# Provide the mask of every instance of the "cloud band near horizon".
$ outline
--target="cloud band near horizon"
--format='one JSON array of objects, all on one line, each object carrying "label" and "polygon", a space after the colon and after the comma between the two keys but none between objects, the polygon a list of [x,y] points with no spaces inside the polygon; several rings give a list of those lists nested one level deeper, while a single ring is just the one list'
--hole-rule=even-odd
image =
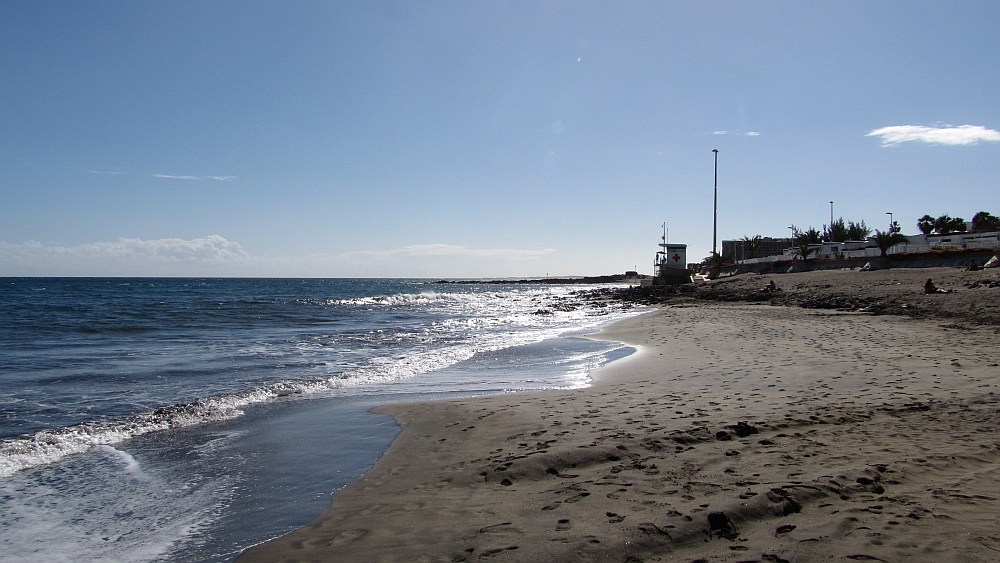
[{"label": "cloud band near horizon", "polygon": [[264,255],[252,255],[235,242],[218,235],[192,239],[170,238],[146,240],[122,237],[115,241],[95,242],[71,246],[38,242],[12,243],[0,241],[0,276],[103,276],[193,276],[272,275],[290,268],[296,272],[319,271],[346,274],[372,267],[391,265],[393,272],[407,265],[413,266],[433,261],[446,269],[492,261],[528,261],[555,253],[555,249],[474,248],[445,244],[410,245],[398,249],[357,251],[334,254],[323,253],[306,256],[273,257]]},{"label": "cloud band near horizon", "polygon": [[219,181],[231,181],[235,179],[235,176],[219,176],[211,175],[205,176],[183,175],[177,175],[159,174],[153,174],[154,178],[166,179],[189,180],[200,180],[207,179]]},{"label": "cloud band near horizon", "polygon": [[881,138],[883,147],[894,146],[904,142],[916,141],[930,144],[958,146],[976,144],[981,141],[988,142],[1000,142],[1000,132],[981,126],[967,125],[957,126],[931,127],[912,125],[889,126],[873,130],[864,136],[869,137],[876,137]]},{"label": "cloud band near horizon", "polygon": [[453,256],[522,259],[528,259],[554,253],[557,249],[478,249],[462,246],[443,244],[429,244],[425,245],[410,245],[402,248],[380,251],[361,251],[349,252],[344,256],[355,257],[366,257],[378,259],[389,259],[404,256]]}]

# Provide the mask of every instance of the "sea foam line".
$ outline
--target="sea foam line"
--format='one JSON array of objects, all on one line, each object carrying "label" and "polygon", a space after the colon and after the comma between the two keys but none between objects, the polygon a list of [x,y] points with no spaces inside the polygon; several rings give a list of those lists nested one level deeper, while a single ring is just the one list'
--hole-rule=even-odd
[{"label": "sea foam line", "polygon": [[[239,417],[244,414],[243,407],[292,396],[306,396],[345,388],[379,384],[408,378],[441,369],[473,357],[476,353],[489,352],[532,343],[555,337],[570,330],[588,329],[612,320],[634,315],[639,312],[616,311],[609,315],[607,310],[595,311],[586,307],[566,316],[571,324],[525,327],[511,332],[476,335],[476,345],[467,343],[426,350],[410,351],[406,356],[330,375],[317,377],[285,380],[237,393],[199,399],[190,403],[161,407],[140,413],[107,420],[90,421],[66,427],[40,430],[32,435],[0,440],[0,478],[34,467],[56,462],[70,455],[82,453],[99,446],[112,446],[130,438],[150,433]],[[351,300],[353,305],[393,305],[420,300],[466,301],[466,294],[424,293],[384,296]],[[598,312],[603,318],[594,318]],[[523,316],[528,312],[516,311]]]}]

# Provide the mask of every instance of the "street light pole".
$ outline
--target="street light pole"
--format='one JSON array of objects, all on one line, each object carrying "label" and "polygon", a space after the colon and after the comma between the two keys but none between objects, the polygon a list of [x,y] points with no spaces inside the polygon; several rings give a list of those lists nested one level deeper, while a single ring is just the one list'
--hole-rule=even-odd
[{"label": "street light pole", "polygon": [[834,220],[834,206],[833,208],[834,202],[830,201],[830,228],[832,231],[832,228]]},{"label": "street light pole", "polygon": [[713,257],[717,254],[716,250],[717,246],[717,192],[718,150],[713,148],[715,163],[714,197],[713,214]]},{"label": "street light pole", "polygon": [[893,213],[891,212],[886,212],[890,217],[890,225],[889,232],[891,233],[892,231],[894,222],[893,221]]}]

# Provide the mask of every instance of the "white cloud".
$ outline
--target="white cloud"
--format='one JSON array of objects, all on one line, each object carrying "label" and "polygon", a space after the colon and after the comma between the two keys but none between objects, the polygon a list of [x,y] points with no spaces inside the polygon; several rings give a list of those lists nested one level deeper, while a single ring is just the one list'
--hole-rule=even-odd
[{"label": "white cloud", "polygon": [[457,257],[492,258],[519,259],[529,259],[554,253],[556,249],[475,249],[463,246],[443,244],[431,244],[427,245],[412,245],[397,249],[378,251],[358,251],[345,254],[346,257],[359,258],[369,257],[382,260],[403,257],[429,257],[434,256]]},{"label": "white cloud", "polygon": [[236,243],[217,235],[187,240],[172,238],[150,240],[120,238],[116,241],[90,243],[73,246],[46,244],[34,241],[18,244],[13,244],[0,241],[0,275],[216,275],[225,275],[236,266],[246,267],[255,265],[256,261]]},{"label": "white cloud", "polygon": [[70,246],[32,241],[18,244],[0,241],[0,276],[249,276],[282,276],[443,277],[516,275],[525,263],[555,253],[555,249],[474,248],[445,244],[413,245],[391,250],[359,251],[337,254],[321,253],[285,256],[251,255],[237,243],[216,235],[192,239],[170,238],[147,240],[123,237],[115,241],[89,243]]},{"label": "white cloud", "polygon": [[746,132],[739,130],[718,130],[711,133],[713,135],[729,135],[752,136],[759,136],[759,132],[751,131]]},{"label": "white cloud", "polygon": [[152,174],[156,178],[166,179],[189,180],[201,180],[206,179],[220,181],[231,181],[235,179],[235,176],[218,176],[212,175],[204,176],[182,175]]},{"label": "white cloud", "polygon": [[374,250],[349,252],[323,259],[318,256],[312,257],[315,271],[322,271],[325,267],[330,271],[342,272],[347,275],[369,277],[405,277],[428,278],[434,277],[457,278],[484,277],[505,277],[521,275],[527,271],[543,271],[557,249],[477,248],[448,244],[421,244],[386,250]]},{"label": "white cloud", "polygon": [[872,131],[865,136],[870,137],[881,137],[883,146],[893,146],[903,142],[914,141],[919,141],[930,144],[951,145],[966,145],[975,144],[980,141],[993,142],[1000,142],[1000,132],[980,126],[967,125],[938,127],[930,127],[911,125],[899,125],[880,128]]}]

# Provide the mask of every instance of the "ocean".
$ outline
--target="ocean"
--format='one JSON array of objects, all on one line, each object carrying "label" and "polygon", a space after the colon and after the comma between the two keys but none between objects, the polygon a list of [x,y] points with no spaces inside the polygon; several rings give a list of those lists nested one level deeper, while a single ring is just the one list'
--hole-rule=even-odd
[{"label": "ocean", "polygon": [[591,287],[578,285],[486,284],[440,284],[424,280],[336,279],[0,278],[0,561],[220,562],[233,560],[241,550],[306,524],[328,507],[331,493],[352,481],[373,464],[399,431],[392,418],[367,412],[385,403],[585,386],[591,369],[632,351],[623,345],[581,338],[605,323],[638,313],[620,304],[595,302],[580,295]]}]

